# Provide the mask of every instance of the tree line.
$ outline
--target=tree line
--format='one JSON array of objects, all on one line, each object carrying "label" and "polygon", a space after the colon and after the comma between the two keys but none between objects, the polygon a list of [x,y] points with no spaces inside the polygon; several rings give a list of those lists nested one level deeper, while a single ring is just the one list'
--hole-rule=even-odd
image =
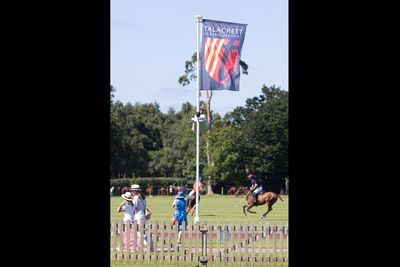
[{"label": "tree line", "polygon": [[[207,184],[217,186],[239,184],[246,184],[246,173],[252,171],[262,183],[267,190],[279,192],[284,186],[284,179],[288,177],[288,92],[277,87],[264,85],[259,96],[247,99],[244,106],[240,106],[222,116],[206,108],[208,103],[200,102],[201,110],[211,112],[212,118],[212,131],[208,131],[206,123],[201,125],[200,136],[201,143],[200,152],[200,172],[206,179]],[[142,104],[138,103],[132,104],[113,100],[115,88],[111,86],[110,118],[111,134],[111,158],[110,167],[111,179],[129,177],[182,177],[195,180],[195,167],[196,135],[192,128],[192,119],[196,112],[196,107],[189,102],[183,103],[179,112],[171,108],[165,113],[161,112],[158,102]],[[207,156],[212,158],[211,164]]]}]

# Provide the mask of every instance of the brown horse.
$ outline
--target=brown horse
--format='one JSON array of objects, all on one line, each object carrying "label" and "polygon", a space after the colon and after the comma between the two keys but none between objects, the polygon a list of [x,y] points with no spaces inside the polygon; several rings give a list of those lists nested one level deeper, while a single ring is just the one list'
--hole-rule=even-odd
[{"label": "brown horse", "polygon": [[152,195],[153,191],[153,186],[152,185],[150,186],[147,188],[146,187],[146,192],[148,196]]},{"label": "brown horse", "polygon": [[[192,208],[196,206],[197,202],[196,204],[196,195],[194,192],[194,194],[189,197],[188,196],[186,207],[186,214],[188,214]],[[194,208],[192,212],[192,216],[194,215],[195,209],[198,207]],[[200,201],[200,193],[199,195],[199,203]]]},{"label": "brown horse", "polygon": [[[277,200],[278,198],[283,201],[283,199],[277,194],[273,192],[262,192],[258,194],[257,199],[257,206],[267,204],[268,208],[267,212],[266,212],[259,218],[265,218],[265,217],[272,209],[272,207]],[[247,216],[246,211],[246,207],[248,212],[253,213],[257,213],[249,210],[254,206],[253,197],[251,193],[250,194],[251,190],[246,196],[247,205],[243,205],[243,211],[246,216]]]},{"label": "brown horse", "polygon": [[238,198],[239,195],[248,195],[246,194],[250,191],[249,190],[247,187],[243,186],[239,186],[235,194]]},{"label": "brown horse", "polygon": [[229,188],[227,192],[228,195],[235,195],[236,190],[237,190],[235,186],[233,186]]},{"label": "brown horse", "polygon": [[167,188],[162,187],[162,188],[159,189],[159,190],[160,193],[158,194],[163,195],[167,195],[167,190],[168,192]]}]

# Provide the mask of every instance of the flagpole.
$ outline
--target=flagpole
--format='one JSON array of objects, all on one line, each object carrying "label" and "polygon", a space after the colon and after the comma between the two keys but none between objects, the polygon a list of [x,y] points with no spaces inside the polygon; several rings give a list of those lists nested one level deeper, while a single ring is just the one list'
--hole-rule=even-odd
[{"label": "flagpole", "polygon": [[195,15],[197,32],[197,80],[196,78],[197,84],[197,99],[196,118],[197,116],[196,123],[196,190],[196,206],[195,211],[194,224],[199,223],[200,219],[198,214],[199,206],[199,170],[200,150],[200,120],[199,122],[200,114],[200,86],[201,82],[200,71],[201,64],[200,63],[201,58],[200,55],[200,44],[201,40],[200,33],[201,28],[202,16],[200,15]]}]

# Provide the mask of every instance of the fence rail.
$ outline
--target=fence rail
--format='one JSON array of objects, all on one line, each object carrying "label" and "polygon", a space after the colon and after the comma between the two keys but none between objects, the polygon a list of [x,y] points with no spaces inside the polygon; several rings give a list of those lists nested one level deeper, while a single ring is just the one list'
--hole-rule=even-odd
[{"label": "fence rail", "polygon": [[272,223],[264,222],[257,224],[251,224],[245,223],[241,225],[233,224],[220,224],[212,223],[197,225],[183,225],[181,229],[182,233],[181,242],[178,244],[178,226],[164,222],[143,224],[131,223],[124,223],[120,221],[111,222],[111,239],[110,246],[111,260],[115,261],[148,262],[162,261],[173,262],[179,261],[188,262],[198,262],[203,255],[202,248],[202,234],[200,230],[204,226],[208,230],[206,234],[207,242],[206,254],[208,262],[221,262],[225,263],[240,262],[249,263],[272,262],[288,262],[288,227],[287,223]]}]

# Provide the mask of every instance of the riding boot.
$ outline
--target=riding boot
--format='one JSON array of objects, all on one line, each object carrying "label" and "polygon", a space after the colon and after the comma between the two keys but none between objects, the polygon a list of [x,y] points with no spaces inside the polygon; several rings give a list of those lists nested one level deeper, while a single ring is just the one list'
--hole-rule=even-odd
[{"label": "riding boot", "polygon": [[254,205],[258,206],[257,205],[257,196],[258,194],[253,192],[253,201]]}]

